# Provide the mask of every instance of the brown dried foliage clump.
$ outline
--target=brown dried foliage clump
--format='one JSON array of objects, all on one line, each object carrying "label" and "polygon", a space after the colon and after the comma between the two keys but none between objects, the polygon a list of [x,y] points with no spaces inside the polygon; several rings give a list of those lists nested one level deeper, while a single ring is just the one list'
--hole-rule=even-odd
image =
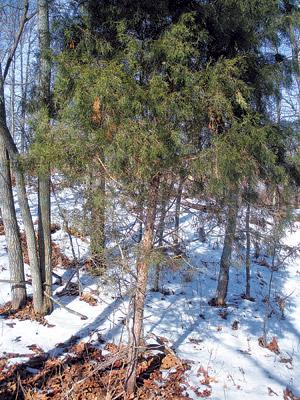
[{"label": "brown dried foliage clump", "polygon": [[1,306],[0,311],[0,316],[7,319],[17,319],[21,321],[28,320],[36,321],[47,327],[53,327],[54,325],[49,324],[46,319],[42,316],[36,313],[33,306],[32,298],[29,297],[25,306],[21,309],[17,310],[13,310],[12,307],[11,302],[8,302]]},{"label": "brown dried foliage clump", "polygon": [[3,226],[3,221],[0,217],[0,235],[5,235],[4,224]]},{"label": "brown dried foliage clump", "polygon": [[87,303],[92,306],[96,306],[98,303],[96,298],[95,300],[95,296],[94,298],[90,293],[83,293],[80,297],[80,301],[83,301]]},{"label": "brown dried foliage clump", "polygon": [[[52,256],[51,254],[52,265],[55,269],[55,267],[60,267],[69,268],[74,266],[74,261],[69,258],[64,254],[62,252],[58,244],[57,244],[53,242],[51,244]],[[21,239],[21,244],[23,253],[23,257],[24,261],[26,264],[30,264],[29,258],[28,251],[26,236],[24,232],[20,233]]]},{"label": "brown dried foliage clump", "polygon": [[[73,400],[87,400],[115,398],[125,399],[124,385],[126,373],[128,348],[121,346],[112,346],[115,352],[103,356],[102,351],[86,343],[81,342],[71,347],[68,354],[63,358],[54,358],[35,363],[35,367],[38,371],[33,375],[27,367],[32,366],[33,360],[28,364],[15,365],[6,370],[0,370],[0,399],[11,400],[16,398],[26,400],[44,400],[51,399],[62,400],[66,398]],[[175,399],[180,400],[189,399],[183,394],[184,374],[187,366],[182,363],[180,367],[176,369],[164,379],[160,370],[161,363],[165,355],[154,355],[146,352],[140,356],[138,367],[137,392],[135,398],[146,400],[151,398],[162,399]]]},{"label": "brown dried foliage clump", "polygon": [[277,354],[281,353],[280,352],[279,346],[276,338],[274,336],[271,341],[272,342],[267,343],[263,337],[260,337],[258,340],[258,342],[260,346],[268,349],[273,352]]},{"label": "brown dried foliage clump", "polygon": [[283,392],[283,399],[286,400],[300,400],[300,397],[295,395],[290,388],[287,387]]}]

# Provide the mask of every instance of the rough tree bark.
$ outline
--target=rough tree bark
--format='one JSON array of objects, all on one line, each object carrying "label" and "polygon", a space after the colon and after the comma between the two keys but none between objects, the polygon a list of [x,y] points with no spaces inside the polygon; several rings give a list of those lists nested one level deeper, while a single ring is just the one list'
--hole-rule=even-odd
[{"label": "rough tree bark", "polygon": [[181,203],[182,195],[184,180],[186,178],[181,177],[179,182],[177,195],[175,207],[175,218],[174,235],[175,235],[174,239],[175,251],[176,251],[180,252],[179,245],[179,233],[180,219],[180,215]]},{"label": "rough tree bark", "polygon": [[[168,210],[168,206],[170,197],[170,193],[172,192],[174,185],[174,181],[168,182],[167,177],[163,183],[161,180],[161,190],[160,211],[160,215],[157,230],[158,249],[161,249],[163,245],[163,241],[165,228],[165,223],[166,217]],[[153,290],[157,292],[160,290],[160,282],[161,264],[159,261],[156,266],[154,281]]]},{"label": "rough tree bark", "polygon": [[96,266],[101,270],[105,267],[105,199],[105,192],[106,188],[105,175],[105,171],[97,171],[92,175],[90,191],[90,195],[91,221],[91,230],[90,234],[91,240],[91,250],[92,256]]},{"label": "rough tree bark", "polygon": [[246,288],[245,297],[250,300],[251,296],[250,284],[251,276],[251,259],[250,255],[251,245],[250,224],[251,208],[251,189],[250,182],[248,185],[246,199],[247,204],[246,205],[246,216],[245,220],[246,236],[246,258],[245,262],[246,266]]},{"label": "rough tree bark", "polygon": [[150,254],[153,247],[154,227],[156,216],[157,200],[160,180],[159,176],[155,176],[150,183],[147,206],[145,226],[143,238],[140,244],[140,248],[137,260],[137,279],[135,292],[133,300],[133,320],[130,335],[130,348],[128,358],[128,365],[126,379],[126,383],[125,383],[127,395],[131,395],[135,392],[136,382],[136,375],[138,352],[138,348],[140,344],[143,322],[144,309],[147,281],[148,281],[149,261]]},{"label": "rough tree bark", "polygon": [[[6,122],[5,104],[2,100],[0,103],[0,136],[9,154],[13,171],[16,179],[16,185],[20,209],[21,211],[26,237],[33,285],[32,284],[33,292],[33,300],[34,308],[37,313],[42,313],[43,309],[42,307],[43,303],[42,286],[38,256],[34,228],[27,197],[24,175],[18,159],[19,153],[17,148],[11,136],[8,128]],[[4,98],[3,87],[2,84],[0,89],[2,92],[1,99]]]},{"label": "rough tree bark", "polygon": [[237,187],[232,187],[229,194],[228,203],[228,209],[227,224],[225,232],[224,244],[220,264],[220,269],[216,294],[215,298],[215,302],[217,306],[224,306],[227,295],[228,286],[229,280],[229,271],[230,267],[232,250],[233,246],[236,228],[238,211],[238,201],[239,195]]},{"label": "rough tree bark", "polygon": [[[160,215],[157,232],[158,238],[158,247],[161,248],[163,244],[163,239],[165,224],[165,220],[167,212],[167,206],[168,202],[167,199],[166,192],[167,191],[163,190],[161,204],[160,211]],[[156,266],[154,283],[153,288],[154,291],[158,292],[160,289],[159,285],[160,281],[161,264],[159,261]]]},{"label": "rough tree bark", "polygon": [[[16,185],[19,203],[23,221],[26,236],[32,279],[33,301],[34,308],[36,312],[42,314],[43,312],[43,291],[40,270],[37,248],[34,227],[27,197],[25,181],[22,168],[19,162],[19,152],[7,126],[4,91],[4,83],[16,50],[23,32],[25,25],[29,18],[28,15],[28,0],[24,0],[24,11],[20,23],[19,29],[15,39],[14,43],[9,52],[3,74],[0,74],[0,136],[8,152],[12,168],[14,172],[16,180]],[[0,64],[0,72],[2,70]]]},{"label": "rough tree bark", "polygon": [[[44,314],[51,313],[53,306],[50,296],[52,296],[52,277],[51,254],[51,234],[50,230],[51,224],[51,209],[50,194],[51,190],[50,167],[46,166],[43,170],[39,172],[38,181],[38,212],[39,220],[38,231],[39,235],[38,239],[41,276],[43,284],[43,288],[48,295],[43,297]],[[51,71],[50,52],[49,12],[48,7],[48,0],[38,0],[38,27],[40,50],[40,83],[39,92],[42,109],[46,110],[49,117],[50,93]]]},{"label": "rough tree bark", "polygon": [[5,143],[0,135],[0,202],[3,222],[5,233],[9,261],[10,279],[15,282],[11,286],[11,293],[12,309],[20,309],[26,302],[26,288],[24,283],[20,283],[25,281],[23,258],[20,240],[19,228],[16,216],[15,208],[12,189],[10,170],[10,164],[8,154],[6,150]]},{"label": "rough tree bark", "polygon": [[[30,24],[29,30],[27,32],[27,38],[22,37],[22,39],[20,42],[20,74],[21,94],[20,107],[21,105],[20,116],[20,125],[21,145],[20,149],[21,153],[25,153],[28,142],[26,136],[26,109],[27,99],[30,82],[29,83],[30,71],[30,61],[32,57],[32,45],[34,40],[33,35],[33,29],[34,25]],[[27,48],[24,47],[25,42],[27,42]]]}]

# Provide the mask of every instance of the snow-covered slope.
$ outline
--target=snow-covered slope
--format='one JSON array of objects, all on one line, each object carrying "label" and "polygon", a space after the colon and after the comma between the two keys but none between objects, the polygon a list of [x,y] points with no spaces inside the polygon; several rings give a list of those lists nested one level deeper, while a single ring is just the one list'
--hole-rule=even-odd
[{"label": "snow-covered slope", "polygon": [[[283,390],[288,386],[300,397],[300,258],[286,262],[285,266],[274,273],[271,295],[273,305],[271,310],[263,300],[268,293],[270,270],[266,267],[252,263],[252,292],[255,302],[240,299],[244,289],[244,265],[232,267],[230,281],[228,307],[223,309],[215,308],[208,305],[208,301],[214,294],[221,250],[215,243],[212,235],[205,244],[193,239],[192,217],[185,213],[182,217],[182,227],[186,240],[186,254],[182,263],[182,268],[175,270],[167,267],[163,269],[163,293],[154,293],[149,290],[145,315],[145,337],[152,333],[167,338],[170,344],[181,358],[189,361],[191,368],[187,373],[187,392],[194,400],[211,392],[210,398],[215,400],[268,399],[272,396],[282,398]],[[92,306],[74,296],[66,296],[58,298],[62,303],[88,317],[85,321],[56,305],[53,314],[45,318],[50,325],[45,326],[30,320],[25,321],[0,319],[0,352],[2,356],[8,353],[15,353],[10,362],[22,362],[31,351],[28,347],[33,344],[54,355],[61,351],[57,344],[65,342],[74,335],[89,341],[97,340],[99,335],[107,341],[119,342],[126,339],[126,330],[123,322],[128,310],[128,297],[117,281],[112,285],[91,277],[87,271],[81,270],[81,279],[85,292],[92,292],[99,302],[96,306]],[[0,279],[9,279],[8,262],[4,236],[0,236]],[[275,337],[280,350],[278,354],[260,346],[258,339],[263,335],[264,321],[267,322],[267,338],[269,342]],[[53,239],[70,255],[70,250],[67,235],[61,230],[53,234]],[[288,245],[297,245],[300,241],[300,224],[292,232],[288,232],[285,240]],[[0,283],[0,304],[9,300],[9,284]],[[66,282],[72,270],[57,269],[56,273],[62,276]],[[77,244],[82,256],[87,250],[87,244],[79,240]],[[274,298],[281,298],[285,300],[284,307],[277,306]],[[272,310],[271,318],[265,317]],[[54,286],[55,290],[62,290],[58,286]],[[17,354],[25,356],[16,358]],[[29,276],[28,266],[26,271]]]}]

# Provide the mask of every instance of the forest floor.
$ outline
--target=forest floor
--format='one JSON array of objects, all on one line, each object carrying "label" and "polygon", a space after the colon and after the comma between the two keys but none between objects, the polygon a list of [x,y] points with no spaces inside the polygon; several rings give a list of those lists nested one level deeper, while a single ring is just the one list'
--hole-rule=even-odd
[{"label": "forest floor", "polygon": [[[270,302],[266,301],[268,295],[271,271],[269,258],[265,255],[252,262],[252,295],[255,302],[242,299],[245,283],[243,263],[234,265],[231,269],[229,293],[226,309],[209,306],[208,302],[214,295],[221,252],[219,233],[213,230],[205,243],[200,243],[195,232],[193,215],[187,212],[181,215],[181,226],[185,247],[184,255],[179,262],[162,268],[161,278],[162,292],[149,291],[147,297],[144,334],[147,343],[166,343],[166,348],[174,350],[174,358],[168,363],[159,362],[153,370],[154,374],[144,392],[140,390],[140,398],[184,398],[222,400],[266,400],[272,397],[287,400],[300,399],[300,257],[288,260],[273,273]],[[84,293],[80,299],[75,283],[66,294],[60,294],[75,268],[68,262],[72,257],[69,235],[65,230],[56,203],[53,198],[54,221],[59,225],[52,236],[54,242],[57,267],[54,272],[62,278],[62,284],[54,277],[54,297],[67,307],[84,315],[84,320],[55,304],[52,314],[39,321],[33,321],[28,310],[18,315],[8,315],[4,305],[10,299],[10,288],[8,283],[0,283],[1,324],[0,329],[0,399],[10,399],[4,390],[14,384],[27,399],[94,398],[98,397],[75,397],[76,390],[64,397],[76,379],[87,375],[98,365],[108,362],[110,372],[106,377],[106,388],[118,385],[123,364],[122,357],[118,360],[119,364],[109,363],[113,354],[121,354],[127,339],[126,318],[128,313],[130,285],[125,274],[120,280],[121,271],[112,267],[109,277],[92,277],[87,264],[80,267],[80,279]],[[8,261],[4,235],[0,235],[0,279],[9,279]],[[72,232],[73,245],[79,260],[88,255],[88,241]],[[34,388],[34,382],[45,382],[45,375],[52,378],[54,386],[61,387],[65,381],[64,396],[60,397],[58,392]],[[286,231],[285,244],[296,247],[300,242],[300,223],[295,223],[293,228]],[[62,196],[65,209],[79,209],[81,204],[75,205],[71,190]],[[140,371],[146,370],[151,362],[146,354],[140,363]],[[40,364],[29,363],[38,356],[43,363],[43,370],[48,372],[41,375]],[[33,219],[37,220],[35,200],[32,195],[31,199]],[[112,393],[102,393],[98,391],[99,399],[114,398]],[[72,369],[78,360],[82,371]],[[93,363],[85,364],[88,355],[93,359]],[[26,265],[26,278],[30,279],[29,267]],[[68,367],[68,379],[66,371],[62,366],[67,361]],[[262,343],[264,332],[268,343]],[[86,393],[95,393],[90,387]],[[163,385],[170,387],[163,391]],[[65,375],[62,381],[62,369]]]}]

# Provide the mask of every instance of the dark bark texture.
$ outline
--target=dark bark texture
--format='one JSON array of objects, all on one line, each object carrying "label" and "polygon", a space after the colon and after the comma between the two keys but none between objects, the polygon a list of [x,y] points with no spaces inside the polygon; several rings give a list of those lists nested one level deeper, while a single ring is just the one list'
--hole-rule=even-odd
[{"label": "dark bark texture", "polygon": [[150,254],[153,247],[154,227],[156,217],[157,199],[158,195],[160,178],[157,176],[152,179],[150,184],[146,215],[145,228],[137,260],[137,279],[135,292],[133,300],[133,321],[130,336],[130,349],[128,359],[128,366],[126,380],[126,391],[129,396],[135,392],[136,384],[136,375],[138,351],[140,344],[142,330],[147,281],[148,281],[149,261]]}]

